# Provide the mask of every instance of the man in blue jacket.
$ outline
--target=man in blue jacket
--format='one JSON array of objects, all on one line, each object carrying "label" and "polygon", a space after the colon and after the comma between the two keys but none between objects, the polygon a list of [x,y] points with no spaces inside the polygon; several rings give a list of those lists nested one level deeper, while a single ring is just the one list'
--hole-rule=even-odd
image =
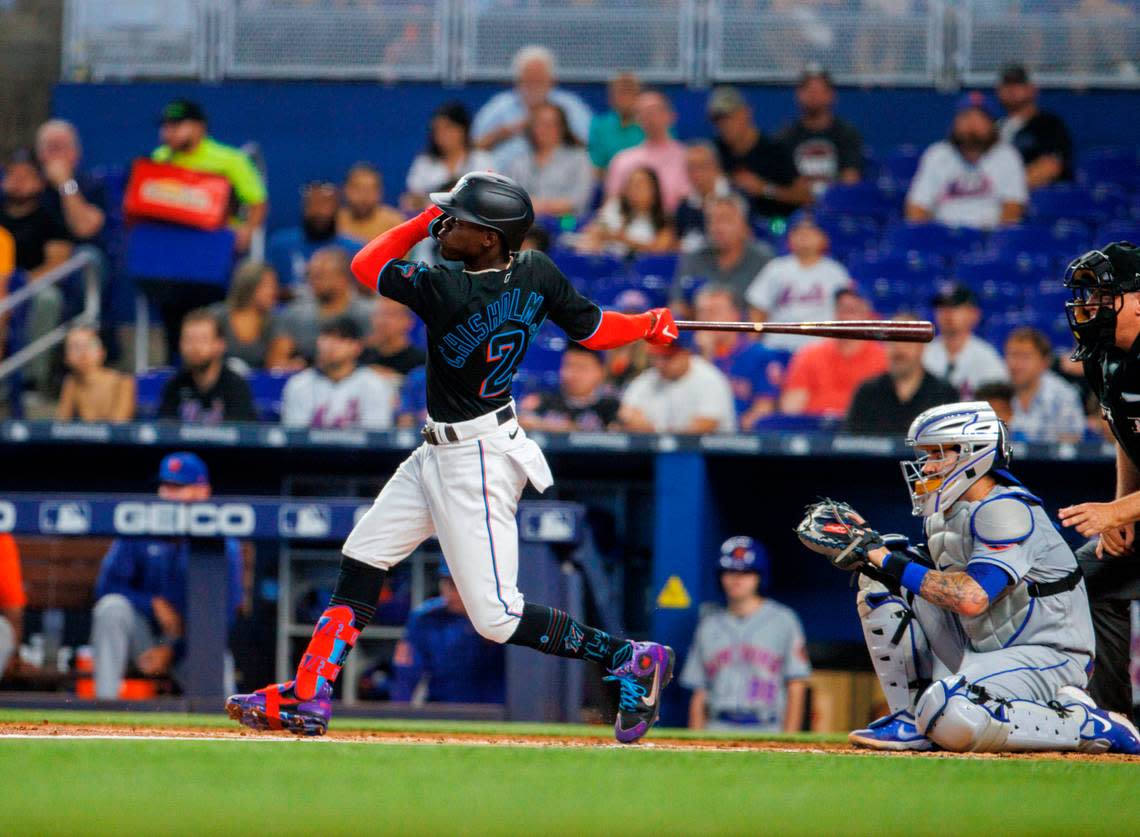
[{"label": "man in blue jacket", "polygon": [[[96,698],[117,700],[129,661],[146,676],[176,675],[185,631],[187,557],[189,551],[187,538],[117,538],[104,558],[96,585],[92,637]],[[168,455],[160,464],[158,498],[174,502],[200,502],[210,499],[211,489],[206,464],[193,453],[178,452]],[[238,541],[227,537],[225,547],[229,571],[228,598],[230,622],[235,617],[242,600],[242,560]]]}]

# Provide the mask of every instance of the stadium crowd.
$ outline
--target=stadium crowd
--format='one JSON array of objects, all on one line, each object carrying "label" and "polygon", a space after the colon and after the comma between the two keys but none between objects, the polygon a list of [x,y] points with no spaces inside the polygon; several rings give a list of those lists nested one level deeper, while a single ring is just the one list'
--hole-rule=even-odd
[{"label": "stadium crowd", "polygon": [[[515,82],[472,115],[461,103],[443,103],[431,117],[424,149],[410,163],[403,192],[388,202],[381,172],[364,161],[351,166],[340,183],[313,181],[303,188],[288,225],[260,244],[269,212],[263,175],[249,154],[214,138],[205,111],[194,101],[176,99],[163,109],[154,160],[223,176],[231,183],[234,266],[227,286],[173,281],[149,293],[164,325],[167,366],[131,377],[119,322],[73,328],[62,350],[27,367],[25,403],[65,421],[181,420],[185,422],[276,421],[292,427],[381,429],[423,422],[424,333],[418,321],[398,303],[368,295],[352,278],[349,260],[364,242],[395,225],[468,170],[495,169],[528,188],[540,217],[524,246],[546,250],[576,286],[603,305],[631,311],[662,304],[699,319],[769,321],[932,317],[939,336],[926,347],[770,335],[760,339],[706,332],[661,350],[641,346],[602,354],[571,345],[553,329],[540,332],[516,376],[523,425],[553,430],[708,433],[795,427],[892,434],[928,406],[959,398],[988,397],[1009,420],[1015,438],[1035,442],[1075,441],[1104,431],[1069,354],[1060,280],[1065,262],[1102,240],[1135,237],[1140,164],[1118,148],[1076,156],[1064,121],[1038,107],[1036,86],[1023,66],[1005,67],[994,90],[963,95],[943,139],[924,150],[903,146],[877,158],[862,142],[859,128],[836,114],[838,94],[824,68],[808,67],[794,89],[799,116],[773,133],[764,132],[741,90],[718,86],[708,95],[706,136],[685,144],[673,137],[676,114],[667,95],[622,72],[608,84],[609,110],[596,114],[557,81],[552,55],[543,47],[526,47],[515,56]],[[82,247],[96,254],[107,284],[121,273],[122,213],[105,184],[84,169],[79,133],[65,121],[43,124],[32,147],[5,159],[0,217],[0,275],[32,283]],[[0,352],[11,352],[78,310],[78,296],[65,282],[37,295],[27,319],[1,336]],[[411,254],[428,262],[440,258],[430,239]]]}]

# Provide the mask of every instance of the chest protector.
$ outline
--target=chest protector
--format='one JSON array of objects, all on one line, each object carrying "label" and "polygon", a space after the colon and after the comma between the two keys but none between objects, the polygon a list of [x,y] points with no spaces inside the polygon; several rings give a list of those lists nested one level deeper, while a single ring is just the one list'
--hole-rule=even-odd
[{"label": "chest protector", "polygon": [[[982,501],[954,503],[946,512],[936,512],[926,519],[925,526],[929,551],[937,569],[949,572],[964,572],[973,553],[977,531],[995,532],[994,542],[1015,543],[1030,536],[1033,530],[1031,505],[1040,505],[1039,499],[1018,486],[1001,486]],[[972,649],[982,653],[1008,647],[1024,627],[1029,615],[1031,598],[1027,582],[1023,578],[1010,587],[982,614],[975,617],[957,616]],[[979,531],[977,516],[984,507],[985,524]]]}]

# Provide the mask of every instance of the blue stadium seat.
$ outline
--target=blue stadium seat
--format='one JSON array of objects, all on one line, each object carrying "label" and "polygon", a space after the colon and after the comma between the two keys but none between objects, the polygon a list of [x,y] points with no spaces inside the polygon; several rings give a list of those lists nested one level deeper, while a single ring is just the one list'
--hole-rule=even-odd
[{"label": "blue stadium seat", "polygon": [[[1108,223],[1098,228],[1093,244],[1096,247],[1102,247],[1113,241],[1129,241],[1140,245],[1140,221],[1126,220],[1117,220]],[[1080,253],[1073,253],[1074,257]]]},{"label": "blue stadium seat", "polygon": [[886,314],[892,314],[902,310],[916,311],[926,307],[933,283],[941,272],[941,263],[934,263],[916,254],[892,253],[872,255],[851,263],[850,272],[852,276],[872,302],[876,311]]},{"label": "blue stadium seat", "polygon": [[566,340],[560,333],[556,333],[550,330],[544,330],[539,333],[529,346],[520,368],[533,375],[541,376],[552,371],[556,376],[560,367],[562,355],[566,345]]},{"label": "blue stadium seat", "polygon": [[228,286],[233,265],[233,232],[228,229],[205,231],[177,225],[151,222],[139,222],[129,230],[126,257],[127,274],[137,279],[172,280],[224,286]]},{"label": "blue stadium seat", "polygon": [[632,272],[639,276],[657,276],[672,277],[676,271],[679,255],[675,253],[662,253],[660,254],[646,254],[635,257],[632,263]]},{"label": "blue stadium seat", "polygon": [[176,370],[170,367],[162,367],[149,370],[136,376],[137,401],[136,418],[141,419],[152,419],[156,417],[160,406],[162,390],[168,380],[174,376]]},{"label": "blue stadium seat", "polygon": [[885,219],[898,212],[899,207],[891,196],[883,193],[874,182],[865,181],[855,184],[843,184],[837,183],[830,185],[818,200],[817,209],[820,214],[826,216],[859,216],[868,218]]},{"label": "blue stadium seat", "polygon": [[879,224],[873,219],[865,217],[839,216],[821,216],[818,220],[819,226],[828,234],[832,256],[844,262],[853,254],[859,254],[878,249],[880,230]]},{"label": "blue stadium seat", "polygon": [[1078,183],[1087,188],[1116,185],[1132,191],[1140,182],[1140,161],[1133,150],[1131,154],[1120,156],[1083,156],[1076,173]]},{"label": "blue stadium seat", "polygon": [[1004,227],[993,231],[987,244],[987,252],[1013,259],[1023,254],[1040,255],[1071,254],[1076,255],[1087,250],[1091,240],[1089,229],[1084,223],[1062,220],[1051,224],[1041,223],[1028,223],[1010,227]]},{"label": "blue stadium seat", "polygon": [[247,379],[260,421],[276,422],[280,420],[282,404],[283,390],[292,373],[275,371],[256,370],[249,373]]},{"label": "blue stadium seat", "polygon": [[882,179],[894,184],[905,187],[910,182],[917,170],[922,150],[913,145],[902,145],[887,153],[882,159],[880,165]]},{"label": "blue stadium seat", "polygon": [[998,258],[982,255],[958,261],[953,271],[954,280],[968,286],[977,294],[983,311],[992,312],[1019,311],[1024,307],[1029,289],[1034,288],[1046,274],[1048,262]]},{"label": "blue stadium seat", "polygon": [[568,249],[559,247],[551,250],[550,257],[566,276],[575,278],[592,279],[606,278],[626,273],[625,268],[621,260],[611,255],[601,254],[584,254]]},{"label": "blue stadium seat", "polygon": [[828,417],[804,415],[789,415],[777,413],[765,417],[758,420],[754,427],[755,432],[818,432],[834,430],[841,424],[840,420]]},{"label": "blue stadium seat", "polygon": [[889,227],[884,231],[883,250],[890,252],[938,256],[955,259],[980,250],[985,243],[985,233],[980,230],[964,227],[954,227],[933,223],[903,223]]},{"label": "blue stadium seat", "polygon": [[1129,206],[1129,199],[1119,187],[1102,187],[1092,190],[1070,185],[1060,185],[1037,190],[1030,195],[1028,214],[1034,221],[1047,223],[1061,219],[1083,222],[1090,225],[1103,224],[1125,214]]}]

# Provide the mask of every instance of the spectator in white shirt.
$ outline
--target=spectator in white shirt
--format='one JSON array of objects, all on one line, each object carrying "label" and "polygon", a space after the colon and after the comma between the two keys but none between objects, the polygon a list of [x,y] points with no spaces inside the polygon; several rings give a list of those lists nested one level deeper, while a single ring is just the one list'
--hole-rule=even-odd
[{"label": "spectator in white shirt", "polygon": [[732,433],[736,428],[735,406],[731,387],[726,376],[708,361],[693,353],[691,336],[682,332],[682,337],[669,346],[649,348],[653,365],[632,381],[623,396],[618,416],[620,424],[632,432],[682,433],[701,434],[717,432]]},{"label": "spectator in white shirt", "polygon": [[[788,235],[790,255],[778,257],[768,262],[748,288],[745,297],[755,321],[817,321],[834,319],[836,292],[853,286],[852,280],[843,265],[825,255],[829,245],[828,236],[815,222],[810,214],[804,213],[791,219]],[[793,335],[768,335],[763,340],[768,347],[794,351],[818,339]]]},{"label": "spectator in white shirt", "polygon": [[509,163],[505,172],[531,195],[535,214],[548,216],[581,215],[587,210],[593,188],[594,170],[586,151],[570,131],[565,114],[556,104],[544,103],[535,108],[527,132],[528,146],[523,154]]},{"label": "spectator in white shirt", "polygon": [[1025,169],[1020,155],[1010,144],[1001,141],[994,106],[984,94],[974,90],[962,98],[952,124],[950,139],[935,143],[924,152],[906,198],[905,217],[910,222],[935,221],[942,224],[987,229],[1020,222],[1028,196]]},{"label": "spectator in white shirt", "polygon": [[976,296],[967,286],[956,284],[942,289],[932,302],[939,335],[924,349],[923,366],[932,374],[948,381],[957,388],[963,401],[972,401],[979,386],[986,383],[1008,381],[1008,374],[1004,362],[994,347],[973,333],[978,326],[981,316]]},{"label": "spectator in white shirt", "polygon": [[381,430],[391,427],[399,388],[394,381],[357,364],[363,348],[361,328],[352,318],[341,316],[328,321],[321,326],[317,341],[316,366],[295,374],[287,383],[283,393],[282,422],[285,426],[327,429],[358,429]]},{"label": "spectator in white shirt", "polygon": [[543,46],[532,45],[521,48],[513,59],[515,86],[494,96],[476,113],[472,127],[476,148],[491,151],[496,170],[503,171],[508,161],[517,157],[526,150],[524,133],[532,112],[538,105],[548,101],[561,107],[566,114],[571,131],[583,144],[588,140],[592,112],[582,99],[575,94],[556,87],[554,55]]},{"label": "spectator in white shirt", "polygon": [[1015,440],[1042,443],[1079,442],[1084,430],[1085,417],[1078,391],[1050,369],[1053,357],[1052,347],[1045,334],[1031,327],[1023,327],[1014,330],[1006,340],[1005,357],[1014,394],[1012,405],[1011,437]]},{"label": "spectator in white shirt", "polygon": [[488,152],[472,148],[470,136],[471,118],[465,106],[458,102],[446,102],[437,108],[430,121],[427,148],[415,157],[406,177],[406,192],[399,202],[405,211],[418,211],[427,206],[429,192],[446,190],[464,174],[473,171],[491,170],[494,162]]}]

